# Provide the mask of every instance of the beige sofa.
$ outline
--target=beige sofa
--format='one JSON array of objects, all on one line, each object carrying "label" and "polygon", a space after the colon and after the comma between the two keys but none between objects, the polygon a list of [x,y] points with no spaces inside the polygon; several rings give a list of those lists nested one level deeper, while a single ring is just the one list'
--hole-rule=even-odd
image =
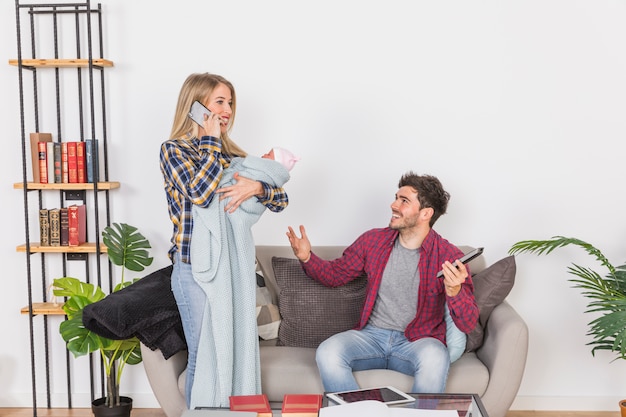
[{"label": "beige sofa", "polygon": [[[523,318],[505,301],[497,300],[498,295],[491,293],[485,295],[485,311],[493,309],[485,319],[481,302],[481,321],[484,332],[482,343],[475,351],[467,352],[451,366],[446,391],[450,393],[474,393],[479,395],[490,417],[504,417],[518,391],[525,367],[528,344],[528,330]],[[281,401],[285,393],[324,393],[315,361],[315,348],[278,346],[272,341],[261,341],[261,360],[262,389],[271,401]],[[143,362],[150,384],[159,403],[168,417],[179,417],[185,408],[184,393],[184,384],[186,361],[186,352],[180,352],[165,361],[159,350],[153,351],[142,345]],[[356,371],[355,376],[361,387],[369,387],[391,385],[408,392],[412,386],[412,377],[388,370]],[[278,288],[272,267],[272,257],[294,258],[289,246],[257,246],[257,260],[273,299],[278,301]],[[503,272],[514,277],[514,258],[509,257],[507,265],[494,265],[486,269],[483,255],[470,263],[472,273],[475,277],[475,285],[478,291],[480,272],[492,274],[492,282],[486,282],[479,287],[490,290],[504,280],[497,275]],[[344,247],[336,246],[313,247],[314,252],[323,258],[333,259],[341,255]],[[472,248],[460,247],[465,252]],[[507,295],[507,290],[500,297]]]}]

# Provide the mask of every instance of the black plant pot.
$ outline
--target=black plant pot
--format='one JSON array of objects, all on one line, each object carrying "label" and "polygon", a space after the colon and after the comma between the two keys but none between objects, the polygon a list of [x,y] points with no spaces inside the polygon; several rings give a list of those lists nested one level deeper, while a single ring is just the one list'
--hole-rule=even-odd
[{"label": "black plant pot", "polygon": [[130,417],[132,406],[132,398],[122,396],[120,399],[120,406],[109,407],[105,405],[106,398],[98,398],[92,402],[92,411],[95,417]]}]

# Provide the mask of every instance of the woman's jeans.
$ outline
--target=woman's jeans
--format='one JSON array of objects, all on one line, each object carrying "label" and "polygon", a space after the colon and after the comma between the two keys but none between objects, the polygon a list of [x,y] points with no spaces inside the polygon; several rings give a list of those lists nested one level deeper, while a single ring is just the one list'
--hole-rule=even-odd
[{"label": "woman's jeans", "polygon": [[434,338],[424,338],[411,342],[399,331],[382,329],[368,325],[361,330],[350,330],[333,335],[320,344],[316,352],[316,360],[325,391],[333,392],[360,389],[352,372],[370,369],[388,369],[414,376],[412,393],[440,393],[444,391],[450,365],[450,358],[448,350],[442,342]]},{"label": "woman's jeans", "polygon": [[179,310],[188,349],[188,358],[185,391],[185,396],[188,408],[190,404],[191,390],[193,385],[197,355],[203,317],[207,298],[203,290],[196,282],[193,277],[191,264],[185,263],[180,260],[178,253],[175,257],[173,269],[171,276],[171,287]]}]

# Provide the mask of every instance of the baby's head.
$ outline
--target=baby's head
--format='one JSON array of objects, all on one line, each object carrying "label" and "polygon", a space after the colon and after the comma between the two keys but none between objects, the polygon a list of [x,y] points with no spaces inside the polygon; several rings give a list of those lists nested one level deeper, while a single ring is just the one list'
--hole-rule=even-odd
[{"label": "baby's head", "polygon": [[301,159],[296,156],[291,152],[283,148],[278,147],[274,147],[267,153],[262,156],[261,158],[272,159],[280,163],[289,171],[294,167],[295,163]]}]

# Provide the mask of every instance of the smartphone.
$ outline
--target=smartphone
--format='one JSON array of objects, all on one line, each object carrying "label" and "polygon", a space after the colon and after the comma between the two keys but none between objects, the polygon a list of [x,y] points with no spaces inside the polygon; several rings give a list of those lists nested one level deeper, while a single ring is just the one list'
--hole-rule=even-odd
[{"label": "smartphone", "polygon": [[414,402],[415,398],[407,394],[392,386],[385,386],[385,387],[338,392],[326,393],[327,397],[338,404],[345,404],[359,401],[370,400],[374,400],[382,402],[386,404],[399,404],[403,403]]},{"label": "smartphone", "polygon": [[193,103],[188,114],[188,118],[189,117],[199,125],[203,127],[204,116],[205,114],[210,116],[211,114],[210,110],[207,109],[203,104],[196,100]]},{"label": "smartphone", "polygon": [[[481,247],[469,252],[459,259],[461,263],[466,264],[469,262],[482,254],[484,249],[485,248]],[[439,271],[437,275],[437,279],[443,277],[443,271]],[[455,264],[455,262],[451,261],[451,263]]]}]

